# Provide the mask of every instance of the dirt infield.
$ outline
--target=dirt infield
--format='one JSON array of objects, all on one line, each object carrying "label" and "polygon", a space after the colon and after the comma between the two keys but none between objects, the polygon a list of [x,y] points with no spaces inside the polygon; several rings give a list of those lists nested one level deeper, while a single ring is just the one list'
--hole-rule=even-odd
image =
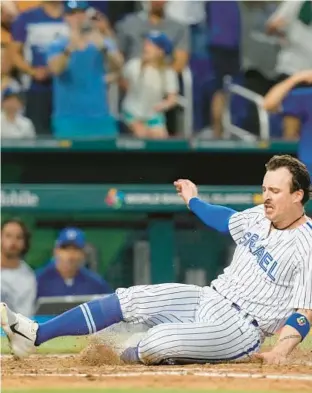
[{"label": "dirt infield", "polygon": [[22,388],[26,389],[41,388],[90,388],[94,387],[101,388],[161,388],[208,389],[224,390],[229,389],[234,390],[238,389],[251,391],[256,390],[266,390],[306,392],[312,392],[312,373],[311,352],[302,353],[300,357],[296,356],[296,363],[285,366],[266,366],[256,363],[207,365],[177,366],[149,366],[137,365],[133,366],[123,365],[108,352],[97,350],[91,354],[87,351],[80,355],[60,356],[53,356],[35,355],[25,360],[17,361],[9,357],[2,357],[2,388]]}]

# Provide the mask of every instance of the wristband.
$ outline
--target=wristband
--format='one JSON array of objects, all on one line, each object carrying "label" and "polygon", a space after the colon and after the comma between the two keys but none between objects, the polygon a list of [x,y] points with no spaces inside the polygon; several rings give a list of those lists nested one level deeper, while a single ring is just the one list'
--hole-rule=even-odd
[{"label": "wristband", "polygon": [[302,339],[301,342],[309,333],[310,329],[310,325],[309,321],[305,315],[298,313],[293,313],[287,320],[285,324],[285,326],[287,325],[292,327],[297,330],[300,335],[301,335]]}]

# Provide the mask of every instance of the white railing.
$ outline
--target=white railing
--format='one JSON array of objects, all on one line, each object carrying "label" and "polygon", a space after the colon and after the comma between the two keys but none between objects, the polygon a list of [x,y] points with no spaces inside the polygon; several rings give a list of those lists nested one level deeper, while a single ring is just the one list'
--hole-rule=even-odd
[{"label": "white railing", "polygon": [[[259,139],[264,140],[269,140],[270,138],[269,113],[262,106],[263,101],[263,97],[242,86],[232,83],[232,79],[229,75],[224,78],[224,84],[226,95],[226,104],[223,119],[224,135],[225,139],[229,139],[233,135],[240,139],[247,141],[254,141]],[[255,104],[258,113],[260,129],[259,138],[250,132],[233,124],[230,106],[233,95],[237,95]]]},{"label": "white railing", "polygon": [[184,102],[184,131],[184,137],[188,139],[192,137],[193,133],[193,128],[194,124],[193,121],[193,80],[192,73],[189,67],[186,67],[182,73],[182,80],[184,92],[184,96],[180,97]]},{"label": "white railing", "polygon": [[119,108],[120,100],[120,94],[118,82],[110,82],[112,83],[107,83],[107,96],[109,108],[111,115],[115,117],[118,120],[120,117],[120,112]]}]

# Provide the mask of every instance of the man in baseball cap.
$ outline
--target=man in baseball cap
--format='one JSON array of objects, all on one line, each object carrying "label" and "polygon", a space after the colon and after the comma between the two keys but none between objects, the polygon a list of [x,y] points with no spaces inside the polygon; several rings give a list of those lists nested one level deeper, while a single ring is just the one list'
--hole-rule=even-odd
[{"label": "man in baseball cap", "polygon": [[58,238],[56,242],[56,247],[59,248],[65,248],[69,246],[73,247],[77,249],[83,250],[85,246],[85,236],[83,232],[77,228],[64,228],[59,234]]},{"label": "man in baseball cap", "polygon": [[118,130],[115,118],[111,115],[107,96],[107,85],[103,83],[106,73],[108,59],[118,69],[122,66],[123,60],[115,42],[111,37],[105,36],[99,27],[97,21],[92,19],[93,12],[87,1],[68,1],[64,3],[65,19],[69,32],[69,36],[61,36],[56,38],[49,47],[47,51],[48,66],[52,75],[54,91],[54,95],[52,119],[54,137],[61,139],[115,137]]},{"label": "man in baseball cap", "polygon": [[55,244],[54,252],[54,256],[48,265],[39,272],[37,276],[38,290],[38,297],[47,296],[85,295],[112,293],[110,286],[97,274],[89,270],[83,266],[85,262],[85,251],[86,241],[84,232],[77,228],[73,227],[69,227],[64,229],[60,232]]},{"label": "man in baseball cap", "polygon": [[69,13],[82,11],[86,11],[89,7],[89,5],[87,1],[65,1],[64,5],[64,9],[65,13]]}]

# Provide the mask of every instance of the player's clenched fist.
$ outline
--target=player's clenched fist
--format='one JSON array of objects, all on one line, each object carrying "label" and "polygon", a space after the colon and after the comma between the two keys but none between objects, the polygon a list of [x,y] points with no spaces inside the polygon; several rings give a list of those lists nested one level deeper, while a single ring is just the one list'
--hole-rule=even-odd
[{"label": "player's clenched fist", "polygon": [[188,206],[190,200],[191,199],[198,196],[198,192],[197,187],[194,183],[187,179],[180,179],[176,181],[175,180],[174,185],[178,194],[178,196],[179,194]]}]

